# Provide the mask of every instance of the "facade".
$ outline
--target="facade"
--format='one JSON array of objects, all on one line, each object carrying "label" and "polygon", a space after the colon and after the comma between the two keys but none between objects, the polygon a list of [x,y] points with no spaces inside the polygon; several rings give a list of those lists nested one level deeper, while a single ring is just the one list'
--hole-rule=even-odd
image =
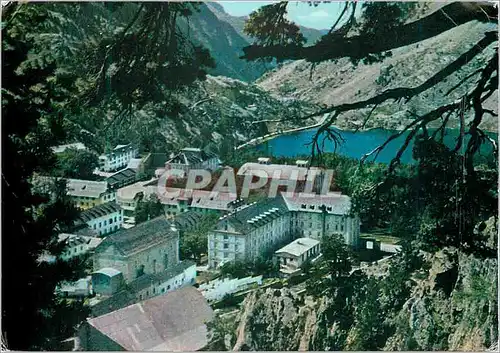
[{"label": "facade", "polygon": [[174,169],[184,170],[187,174],[190,169],[202,169],[214,171],[219,169],[221,162],[217,155],[213,153],[204,151],[204,150],[197,148],[184,148],[175,155],[170,158],[165,164],[164,168],[157,169],[155,173],[157,178],[167,170]]},{"label": "facade", "polygon": [[126,167],[131,159],[136,157],[138,153],[138,149],[130,144],[125,145],[117,145],[111,152],[103,154],[99,157],[99,168],[101,171],[108,172],[117,170]]},{"label": "facade", "polygon": [[354,247],[358,246],[360,222],[358,216],[351,213],[351,202],[348,196],[337,193],[326,195],[292,196],[282,193],[274,199],[237,208],[226,216],[221,217],[214,230],[208,234],[208,244],[209,268],[216,268],[225,262],[237,260],[253,260],[267,252],[275,249],[276,245],[297,236],[319,240],[324,236],[339,234],[344,237],[345,243]]},{"label": "facade", "polygon": [[94,237],[82,236],[75,234],[71,234],[63,233],[58,236],[59,242],[65,242],[67,245],[64,251],[61,255],[62,260],[68,260],[77,256],[85,254],[92,251],[102,242],[102,238]]},{"label": "facade", "polygon": [[145,274],[154,274],[162,272],[179,263],[179,233],[177,229],[161,215],[160,217],[147,221],[129,229],[123,229],[114,234],[109,236],[96,248],[93,260],[94,272],[102,268],[113,268],[119,271],[123,274],[124,280],[128,283]]},{"label": "facade", "polygon": [[281,196],[261,203],[254,203],[250,205],[242,206],[225,216],[221,217],[214,230],[208,234],[208,247],[209,267],[215,269],[226,262],[238,260],[248,261],[252,261],[257,259],[265,253],[271,250],[283,242],[290,238],[290,215]]},{"label": "facade", "polygon": [[301,267],[305,262],[310,261],[318,257],[321,253],[319,240],[308,238],[299,238],[275,252],[275,256],[280,266],[280,271],[284,276],[293,275],[299,273]]},{"label": "facade", "polygon": [[151,195],[157,193],[157,181],[158,180],[154,179],[149,181],[140,181],[130,185],[123,187],[119,188],[116,193],[116,201],[119,206],[124,210],[124,214],[125,222],[133,225],[135,222],[134,218],[135,216],[135,210],[138,204],[143,198],[147,198]]},{"label": "facade", "polygon": [[114,193],[108,190],[108,184],[104,181],[92,181],[76,179],[67,179],[67,184],[68,194],[74,202],[76,206],[84,210],[94,207],[107,202],[113,201],[115,197]]},{"label": "facade", "polygon": [[130,291],[134,293],[137,301],[145,300],[156,296],[161,295],[176,289],[195,284],[196,274],[196,264],[191,261],[183,261],[159,273],[141,276],[129,284]]},{"label": "facade", "polygon": [[171,195],[179,195],[175,197],[160,197],[160,201],[164,206],[166,217],[174,217],[181,213],[191,210],[204,214],[215,213],[226,213],[232,210],[237,200],[237,195],[232,193],[222,192],[218,192],[203,190],[195,190],[189,191],[179,188],[166,188],[166,192]]},{"label": "facade", "polygon": [[349,197],[340,193],[331,193],[331,195],[317,195],[304,197],[283,195],[287,207],[290,212],[291,222],[291,230],[301,236],[316,239],[321,239],[322,235],[340,234],[344,237],[346,244],[353,246],[357,246],[360,232],[360,221],[358,216],[351,214],[351,201]]},{"label": "facade", "polygon": [[206,326],[214,317],[213,311],[199,291],[193,287],[185,287],[120,309],[94,318],[89,318],[80,326],[78,334],[81,350],[88,351],[115,351],[119,350],[136,351],[196,351],[205,347],[208,343],[208,330]]},{"label": "facade", "polygon": [[118,231],[121,227],[123,222],[123,211],[117,203],[113,202],[108,202],[86,210],[81,213],[80,218],[80,222],[84,223],[94,232],[102,236]]}]

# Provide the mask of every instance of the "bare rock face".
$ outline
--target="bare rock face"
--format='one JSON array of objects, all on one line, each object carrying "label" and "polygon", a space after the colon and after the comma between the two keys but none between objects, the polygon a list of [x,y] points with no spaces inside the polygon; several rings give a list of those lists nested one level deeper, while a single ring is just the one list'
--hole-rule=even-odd
[{"label": "bare rock face", "polygon": [[[392,55],[381,62],[368,65],[362,64],[354,65],[346,58],[317,64],[311,72],[311,64],[303,60],[293,61],[264,74],[257,82],[260,87],[272,93],[294,98],[306,102],[331,106],[367,100],[387,90],[402,87],[417,87],[449,65],[484,37],[485,32],[498,30],[496,24],[484,24],[477,22],[470,22],[418,43],[393,50]],[[476,78],[465,80],[467,76],[475,71],[491,58],[496,49],[493,43],[463,67],[433,87],[412,98],[409,102],[391,100],[377,106],[373,111],[370,119],[363,128],[368,129],[375,128],[400,129],[413,120],[413,114],[422,115],[444,104],[460,98],[475,86]],[[373,108],[368,108],[345,113],[340,115],[334,125],[344,129],[354,129],[360,126]],[[497,131],[498,125],[496,117],[485,116],[480,127],[490,131]],[[498,95],[493,95],[485,101],[485,106],[496,111],[498,104]],[[464,84],[458,89],[446,95],[449,90],[460,82],[466,80]],[[449,127],[457,126],[458,120],[453,118]]]},{"label": "bare rock face", "polygon": [[[424,254],[425,269],[413,274],[413,291],[401,310],[394,312],[390,319],[395,331],[386,339],[384,350],[434,350],[475,351],[486,350],[498,340],[497,313],[497,259],[476,257],[453,248],[445,248],[433,254]],[[289,288],[269,289],[252,292],[245,300],[237,317],[236,342],[232,350],[300,350],[327,350],[353,346],[362,333],[353,328],[346,333],[338,329],[335,318],[328,317],[329,298],[325,297],[315,300]]]},{"label": "bare rock face", "polygon": [[316,313],[313,303],[306,304],[305,298],[294,293],[287,288],[277,289],[270,288],[263,291],[255,291],[245,299],[242,312],[239,317],[240,322],[237,331],[237,340],[234,350],[300,350],[308,350],[308,338]]},{"label": "bare rock face", "polygon": [[427,350],[478,351],[486,349],[498,339],[497,317],[497,259],[484,259],[465,254],[453,249],[444,249],[429,258],[430,267],[428,277],[418,281],[410,298],[405,304],[398,316],[400,323],[395,334],[389,338],[385,346],[385,350],[410,350],[414,349]]}]

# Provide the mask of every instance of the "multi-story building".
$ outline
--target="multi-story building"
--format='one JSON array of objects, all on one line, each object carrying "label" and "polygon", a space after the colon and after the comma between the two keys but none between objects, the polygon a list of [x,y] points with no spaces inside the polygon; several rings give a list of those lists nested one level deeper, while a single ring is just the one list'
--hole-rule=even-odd
[{"label": "multi-story building", "polygon": [[325,195],[313,195],[303,196],[299,195],[293,196],[283,195],[284,200],[290,213],[291,223],[291,230],[301,236],[320,240],[323,235],[339,234],[343,235],[346,243],[352,246],[356,246],[359,238],[360,225],[360,221],[358,216],[351,213],[351,198],[338,192]]},{"label": "multi-story building", "polygon": [[166,171],[172,169],[183,170],[187,173],[192,169],[204,169],[213,171],[219,169],[221,162],[217,155],[213,153],[202,150],[198,148],[183,148],[180,152],[173,156],[165,163],[165,167],[156,170],[155,174],[158,177]]},{"label": "multi-story building", "polygon": [[166,270],[179,262],[179,232],[171,223],[166,220],[163,215],[154,219],[147,221],[129,229],[123,229],[114,234],[109,236],[96,248],[93,262],[94,272],[102,268],[113,268],[121,272],[125,281],[128,283],[145,274],[155,274]]},{"label": "multi-story building", "polygon": [[320,255],[320,241],[312,238],[298,238],[275,252],[275,256],[280,266],[280,271],[282,275],[287,276],[293,275],[299,273],[303,264],[308,261],[312,261]]},{"label": "multi-story building", "polygon": [[346,243],[352,246],[357,246],[359,237],[359,217],[351,213],[351,202],[349,197],[338,193],[325,195],[291,196],[283,193],[275,198],[262,202],[240,207],[220,219],[214,230],[208,234],[208,245],[209,267],[215,268],[228,261],[241,260],[253,260],[264,253],[275,249],[276,245],[292,237],[305,237],[319,240],[324,236],[339,234],[343,236]]},{"label": "multi-story building", "polygon": [[115,195],[112,191],[108,189],[108,184],[104,181],[92,181],[76,179],[67,179],[67,193],[71,198],[76,206],[84,210],[97,206],[104,203],[113,201],[115,199]]},{"label": "multi-story building", "polygon": [[80,214],[79,223],[84,223],[94,232],[102,236],[106,235],[119,230],[123,222],[123,210],[114,202],[108,202],[86,210]]},{"label": "multi-story building", "polygon": [[149,198],[150,195],[154,195],[157,191],[157,181],[158,180],[154,179],[149,181],[140,181],[130,185],[123,187],[119,188],[116,193],[116,201],[119,206],[123,209],[124,213],[125,223],[131,226],[135,223],[135,211],[137,206],[140,201],[146,198]]},{"label": "multi-story building", "polygon": [[131,144],[125,145],[118,145],[111,151],[100,156],[99,157],[99,168],[101,171],[108,172],[117,170],[126,167],[131,159],[136,157],[138,153],[138,149]]},{"label": "multi-story building", "polygon": [[59,242],[66,242],[66,247],[62,254],[60,255],[63,260],[67,260],[81,255],[86,254],[92,251],[102,242],[102,238],[94,237],[82,236],[74,234],[63,233],[58,236]]},{"label": "multi-story building", "polygon": [[216,268],[226,262],[237,260],[248,261],[252,261],[257,259],[291,237],[290,230],[290,215],[282,198],[280,196],[273,199],[269,199],[261,203],[255,203],[239,207],[232,212],[220,218],[220,220],[213,231],[208,234],[208,245],[209,267]]}]

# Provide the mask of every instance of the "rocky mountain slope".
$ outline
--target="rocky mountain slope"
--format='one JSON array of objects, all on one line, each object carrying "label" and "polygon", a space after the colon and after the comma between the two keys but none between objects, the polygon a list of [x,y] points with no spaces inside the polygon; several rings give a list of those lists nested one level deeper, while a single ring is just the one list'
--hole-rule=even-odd
[{"label": "rocky mountain slope", "polygon": [[[210,11],[217,16],[219,20],[229,23],[238,33],[241,36],[249,43],[253,43],[253,39],[244,33],[243,30],[247,16],[233,16],[226,13],[223,7],[219,4],[215,2],[207,2],[206,4]],[[306,27],[302,26],[299,26],[301,32],[307,40],[306,45],[311,45],[315,43],[323,35],[327,33],[327,30],[319,30]]]},{"label": "rocky mountain slope", "polygon": [[[497,293],[498,259],[485,259],[463,253],[453,248],[445,248],[433,254],[424,253],[424,261],[423,270],[416,271],[411,278],[411,293],[401,309],[389,314],[379,326],[388,325],[394,329],[388,331],[389,335],[379,348],[385,350],[429,350],[482,351],[494,345],[498,338]],[[328,309],[331,299],[327,297],[314,299],[291,288],[256,290],[247,296],[235,318],[231,331],[227,333],[226,348],[237,350],[281,350],[329,350],[328,344],[342,336],[335,317],[328,319]],[[356,349],[357,335],[364,334],[352,326],[346,333],[344,341],[339,344],[345,349]],[[492,248],[496,247],[496,224],[492,218],[487,222],[486,229],[482,234],[489,234],[489,243]],[[387,265],[377,271],[387,277]],[[382,296],[376,300],[385,300]]]},{"label": "rocky mountain slope", "polygon": [[[182,25],[185,29],[197,42],[202,44],[209,49],[216,62],[217,67],[209,73],[213,75],[220,75],[238,79],[249,82],[255,80],[274,67],[272,63],[252,62],[248,62],[239,58],[243,54],[242,48],[252,43],[252,38],[247,35],[242,31],[247,17],[242,17],[232,16],[225,12],[222,6],[214,2],[208,2],[200,6],[200,11],[196,13],[186,22]],[[314,42],[323,34],[321,31],[304,27],[300,27],[309,44]]]},{"label": "rocky mountain slope", "polygon": [[[497,25],[472,22],[455,28],[438,36],[413,45],[393,50],[392,57],[387,58],[382,62],[369,65],[360,64],[356,67],[348,59],[319,63],[311,73],[311,64],[301,60],[285,64],[265,74],[257,82],[260,87],[278,96],[285,96],[323,105],[333,105],[364,100],[372,97],[387,89],[399,87],[416,87],[455,60],[481,39],[486,31],[497,31]],[[407,103],[390,101],[376,107],[365,128],[383,127],[393,129],[400,129],[411,120],[411,113],[421,114],[435,108],[451,98],[456,99],[460,97],[475,84],[477,76],[470,79],[460,88],[445,98],[444,94],[455,85],[477,69],[479,65],[488,60],[496,49],[491,45],[484,52],[477,56],[463,68],[439,84],[415,97]],[[343,114],[335,124],[341,128],[352,129],[360,127],[371,108]],[[497,130],[497,117],[487,116],[482,127],[493,132]],[[498,103],[497,95],[493,95],[486,103],[488,108],[496,110]]]}]

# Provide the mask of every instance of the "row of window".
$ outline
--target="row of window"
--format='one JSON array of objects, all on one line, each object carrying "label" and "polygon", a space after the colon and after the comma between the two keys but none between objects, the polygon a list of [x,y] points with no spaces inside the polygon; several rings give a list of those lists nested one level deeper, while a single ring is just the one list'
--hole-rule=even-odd
[{"label": "row of window", "polygon": [[[107,226],[109,221],[109,225],[113,224],[113,222],[121,221],[122,219],[121,215],[119,216],[115,216],[113,220],[113,218],[109,218],[109,220],[104,220],[104,222],[99,222],[98,224],[98,228],[101,228],[103,226]],[[94,222],[93,229],[95,229],[97,228],[95,223]]]}]

